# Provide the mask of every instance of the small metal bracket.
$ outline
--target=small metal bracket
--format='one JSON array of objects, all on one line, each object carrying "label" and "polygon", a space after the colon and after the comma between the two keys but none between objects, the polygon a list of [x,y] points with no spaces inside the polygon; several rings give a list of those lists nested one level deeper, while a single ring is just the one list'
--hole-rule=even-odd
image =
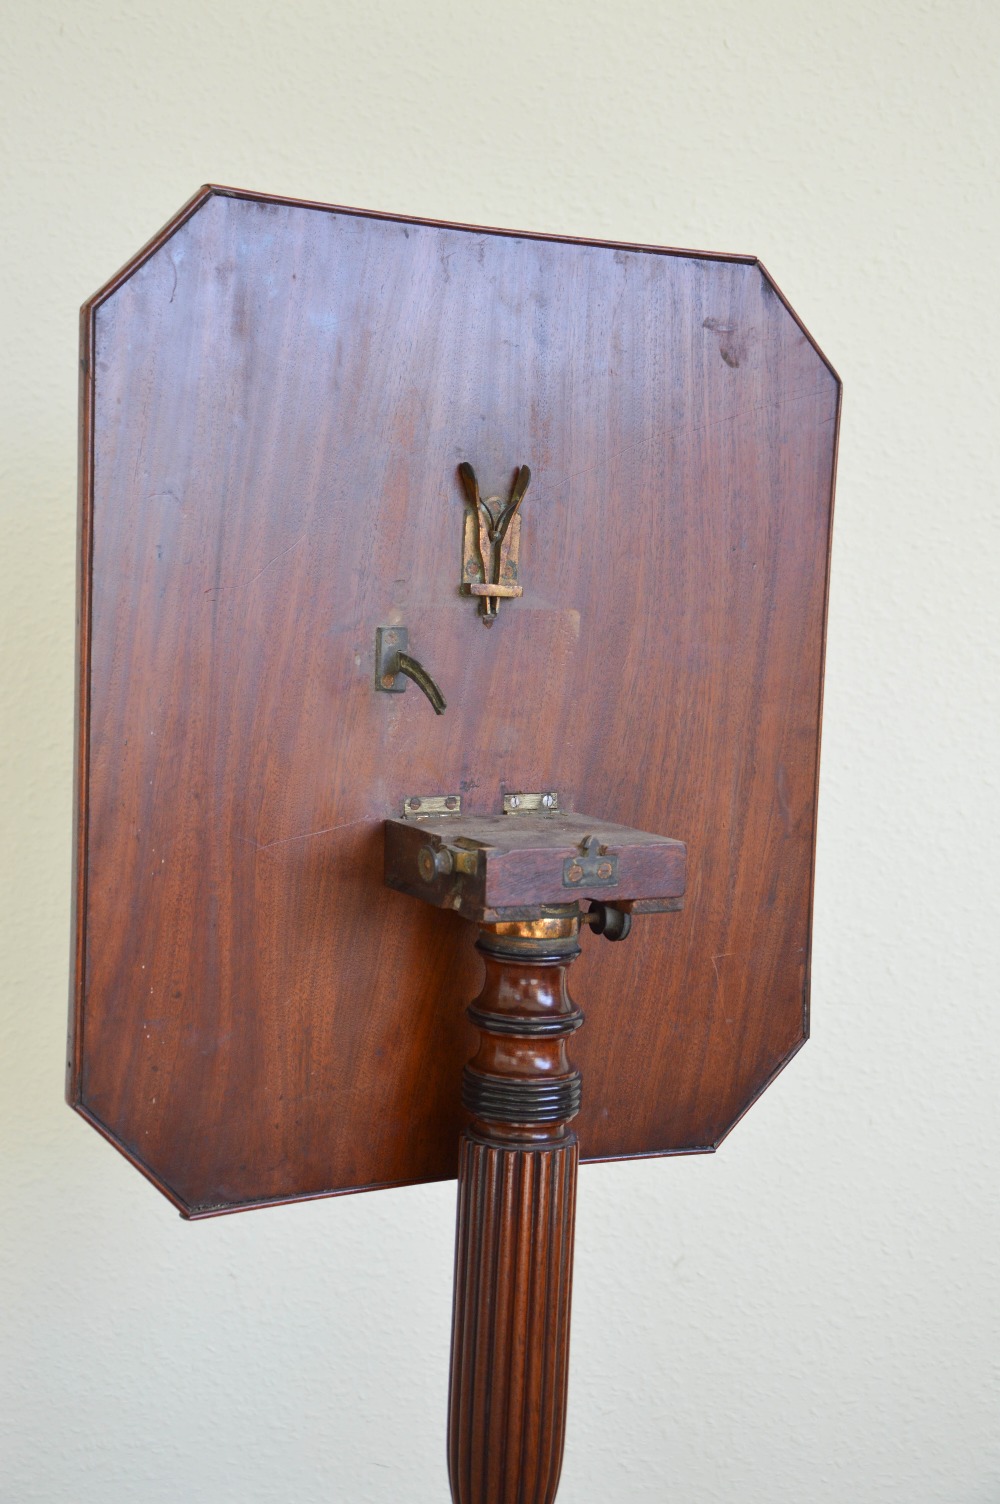
[{"label": "small metal bracket", "polygon": [[471,465],[464,461],[459,468],[468,504],[464,525],[462,589],[480,600],[480,608],[484,625],[491,626],[498,613],[500,599],[518,597],[523,593],[518,578],[520,527],[518,511],[530,481],[530,469],[522,465],[516,473],[509,500],[504,504],[499,496],[481,498],[478,481]]},{"label": "small metal bracket", "polygon": [[558,792],[553,791],[527,793],[522,791],[503,795],[503,814],[554,813],[560,812],[560,802]]},{"label": "small metal bracket", "polygon": [[581,840],[578,854],[565,860],[563,866],[563,886],[569,888],[578,887],[585,883],[591,887],[617,886],[618,880],[618,857],[608,853],[607,847],[600,844],[596,836],[590,835]]},{"label": "small metal bracket", "polygon": [[416,683],[430,702],[436,714],[442,714],[446,708],[446,702],[437,684],[420,662],[408,654],[408,630],[404,627],[378,627],[376,631],[375,664],[375,686],[377,690],[392,693],[405,692],[407,678]]},{"label": "small metal bracket", "polygon": [[402,818],[425,819],[431,817],[439,818],[444,816],[461,814],[462,800],[460,795],[437,795],[433,796],[410,796],[403,803]]}]

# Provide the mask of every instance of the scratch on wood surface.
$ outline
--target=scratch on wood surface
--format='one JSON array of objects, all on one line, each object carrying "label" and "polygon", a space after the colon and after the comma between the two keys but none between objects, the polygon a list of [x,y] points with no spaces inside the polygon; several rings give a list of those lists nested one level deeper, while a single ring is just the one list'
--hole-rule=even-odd
[{"label": "scratch on wood surface", "polygon": [[304,532],[286,548],[269,560],[265,564],[246,584],[251,585],[257,581],[271,566],[289,553],[301,543],[306,538],[306,533]]},{"label": "scratch on wood surface", "polygon": [[244,582],[240,581],[208,587],[203,594],[217,594],[225,590],[230,590],[237,587],[248,588],[261,578],[264,573],[302,543],[308,534],[304,531],[288,546],[270,559],[248,580]]},{"label": "scratch on wood surface", "polygon": [[787,772],[784,763],[778,763],[776,775],[776,797],[786,837],[792,834],[794,824],[789,793]]},{"label": "scratch on wood surface", "polygon": [[361,824],[368,823],[369,817],[365,816],[353,820],[284,837],[280,837],[264,843],[253,841],[248,837],[240,837],[253,845],[257,851],[267,851],[279,846],[310,839],[319,836],[350,828]]},{"label": "scratch on wood surface", "polygon": [[711,959],[715,975],[717,989],[720,1002],[724,1002],[724,992],[718,962],[732,955],[734,953],[725,952],[712,955]]}]

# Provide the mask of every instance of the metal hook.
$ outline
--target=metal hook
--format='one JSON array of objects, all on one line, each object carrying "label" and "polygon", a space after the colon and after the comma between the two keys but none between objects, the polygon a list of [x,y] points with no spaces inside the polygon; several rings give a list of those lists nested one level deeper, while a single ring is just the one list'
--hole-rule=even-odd
[{"label": "metal hook", "polygon": [[436,714],[442,714],[446,707],[446,702],[439,688],[427,670],[416,659],[405,653],[401,652],[397,654],[398,673],[411,679],[423,692],[429,700]]},{"label": "metal hook", "polygon": [[440,689],[430,674],[417,659],[408,654],[408,630],[404,627],[378,627],[376,631],[376,690],[401,694],[406,689],[405,682],[400,682],[401,677],[411,679],[427,697],[437,715],[444,714],[446,702]]}]

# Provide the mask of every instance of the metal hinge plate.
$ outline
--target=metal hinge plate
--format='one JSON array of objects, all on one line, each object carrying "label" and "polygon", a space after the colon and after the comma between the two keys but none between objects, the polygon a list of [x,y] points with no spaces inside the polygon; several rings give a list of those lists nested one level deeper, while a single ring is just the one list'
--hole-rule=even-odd
[{"label": "metal hinge plate", "polygon": [[461,795],[455,794],[451,795],[411,796],[404,801],[401,813],[403,818],[422,818],[461,815],[462,803]]}]

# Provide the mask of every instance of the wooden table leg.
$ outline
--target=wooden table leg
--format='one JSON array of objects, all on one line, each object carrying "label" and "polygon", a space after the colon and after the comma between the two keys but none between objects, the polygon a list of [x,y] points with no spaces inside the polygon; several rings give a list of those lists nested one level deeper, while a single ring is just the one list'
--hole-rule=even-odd
[{"label": "wooden table leg", "polygon": [[567,1038],[584,1020],[568,994],[566,972],[579,950],[577,917],[548,917],[533,922],[481,925],[478,946],[486,965],[485,985],[468,1012],[481,1035],[478,1051],[464,1072],[462,1100],[473,1118],[460,1147],[448,1448],[451,1489],[455,1504],[552,1504],[558,1487],[564,1446],[578,1143],[568,1124],[580,1108],[581,1077],[567,1059]]}]

